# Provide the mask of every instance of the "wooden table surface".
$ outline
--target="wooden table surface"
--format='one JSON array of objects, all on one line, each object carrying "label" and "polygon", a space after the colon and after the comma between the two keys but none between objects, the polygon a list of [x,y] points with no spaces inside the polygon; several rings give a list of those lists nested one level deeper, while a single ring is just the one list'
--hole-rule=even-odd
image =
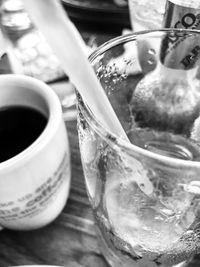
[{"label": "wooden table surface", "polygon": [[[38,230],[22,232],[3,229],[0,233],[0,267],[5,267],[21,265],[32,265],[36,264],[45,265],[56,265],[68,267],[109,267],[99,250],[98,244],[94,228],[94,223],[90,206],[86,193],[78,143],[78,139],[76,125],[76,120],[66,122],[70,145],[71,155],[71,165],[72,173],[71,188],[69,198],[64,209],[57,219],[47,226]],[[89,27],[77,24],[82,35],[87,42],[93,40],[99,44],[121,33],[120,27],[114,31],[107,32],[95,29],[94,25]],[[11,71],[4,58],[0,63],[0,73],[7,73]],[[197,256],[193,262],[188,266],[193,267],[200,266],[200,261]],[[55,86],[60,86],[58,81]]]}]

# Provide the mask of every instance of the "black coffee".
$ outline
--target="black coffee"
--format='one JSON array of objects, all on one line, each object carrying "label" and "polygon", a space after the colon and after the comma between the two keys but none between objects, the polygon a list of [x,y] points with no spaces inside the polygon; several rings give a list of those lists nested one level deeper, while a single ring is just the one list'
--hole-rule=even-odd
[{"label": "black coffee", "polygon": [[47,123],[47,118],[40,112],[35,109],[27,107],[21,106],[12,106],[8,107],[2,108],[0,110],[0,163],[11,158],[21,152],[34,142],[40,135],[44,129]]}]

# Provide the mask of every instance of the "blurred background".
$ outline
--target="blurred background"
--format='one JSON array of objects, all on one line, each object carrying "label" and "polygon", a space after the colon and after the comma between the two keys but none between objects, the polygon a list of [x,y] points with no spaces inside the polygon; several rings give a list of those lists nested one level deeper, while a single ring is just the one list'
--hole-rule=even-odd
[{"label": "blurred background", "polygon": [[[0,0],[0,74],[11,73],[24,74],[41,80],[49,84],[58,95],[63,106],[64,116],[66,120],[72,120],[76,118],[74,88],[63,71],[56,57],[49,46],[44,37],[32,22],[25,9],[21,0]],[[121,35],[124,29],[131,29],[128,5],[127,0],[61,0],[64,9],[81,34],[86,44],[85,52],[87,56],[96,48],[101,44],[117,35]],[[54,82],[59,81],[59,86]]]}]

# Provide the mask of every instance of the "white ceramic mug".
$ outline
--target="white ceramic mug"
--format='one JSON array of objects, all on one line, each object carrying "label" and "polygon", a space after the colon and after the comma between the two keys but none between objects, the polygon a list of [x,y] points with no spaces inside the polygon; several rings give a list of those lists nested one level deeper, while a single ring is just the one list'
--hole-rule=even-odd
[{"label": "white ceramic mug", "polygon": [[28,106],[36,109],[45,115],[47,119],[47,123],[44,129],[38,138],[22,152],[11,158],[0,163],[0,225],[5,228],[20,230],[27,230],[39,228],[51,222],[59,215],[63,208],[68,197],[70,185],[70,156],[68,138],[66,128],[63,119],[61,106],[58,98],[51,88],[39,80],[21,75],[10,74],[8,75],[0,75],[0,108],[7,106]]}]

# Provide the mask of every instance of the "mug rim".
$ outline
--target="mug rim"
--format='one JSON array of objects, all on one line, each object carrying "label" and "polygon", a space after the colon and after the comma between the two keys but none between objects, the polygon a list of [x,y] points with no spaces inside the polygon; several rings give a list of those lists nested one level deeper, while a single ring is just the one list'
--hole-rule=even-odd
[{"label": "mug rim", "polygon": [[[131,143],[129,143],[125,140],[116,135],[104,127],[104,125],[100,122],[97,119],[85,102],[81,100],[78,104],[82,112],[86,118],[87,123],[92,127],[94,131],[98,133],[101,137],[108,141],[112,145],[117,146],[128,154],[137,153],[145,157],[150,158],[157,161],[162,162],[171,166],[183,168],[200,168],[200,162],[175,158],[173,158],[153,152],[144,149]],[[125,35],[121,35],[117,37],[113,38],[99,46],[99,47],[90,54],[89,59],[91,66],[95,60],[104,53],[115,46],[120,45],[127,42],[136,40],[138,36],[143,35],[165,33],[173,32],[182,33],[195,33],[200,35],[200,31],[193,29],[187,29],[165,28],[159,28],[161,29],[139,31],[130,33]]]},{"label": "mug rim", "polygon": [[62,111],[60,103],[58,98],[54,91],[45,83],[32,77],[26,76],[22,74],[2,74],[0,77],[0,88],[4,84],[10,85],[10,86],[18,84],[18,87],[22,86],[22,85],[27,87],[27,90],[31,90],[37,93],[44,100],[47,105],[49,112],[48,118],[47,119],[47,123],[45,127],[39,136],[26,148],[22,151],[16,155],[0,163],[0,172],[9,170],[10,172],[14,168],[19,167],[22,163],[23,165],[32,158],[36,156],[49,142],[55,134],[58,128],[60,122],[62,118]]}]

